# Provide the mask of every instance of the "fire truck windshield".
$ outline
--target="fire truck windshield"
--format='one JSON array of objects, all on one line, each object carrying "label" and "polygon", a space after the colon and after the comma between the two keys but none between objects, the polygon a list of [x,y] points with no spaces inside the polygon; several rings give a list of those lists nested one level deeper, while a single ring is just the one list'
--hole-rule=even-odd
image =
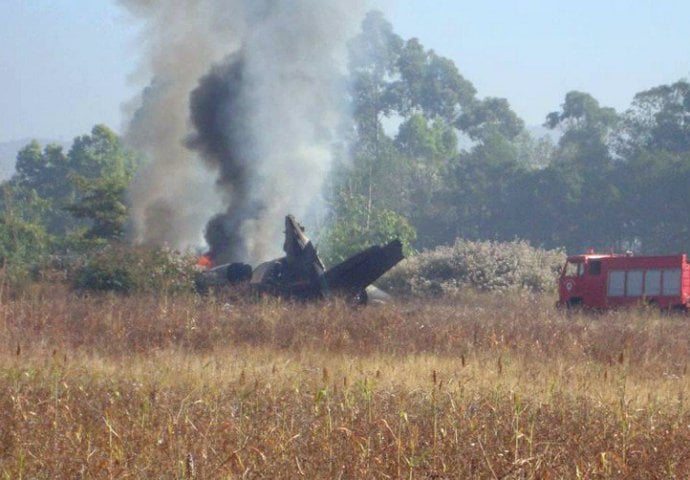
[{"label": "fire truck windshield", "polygon": [[571,261],[569,260],[565,266],[564,272],[564,276],[569,277],[581,276],[584,272],[584,263],[580,261],[581,262]]}]

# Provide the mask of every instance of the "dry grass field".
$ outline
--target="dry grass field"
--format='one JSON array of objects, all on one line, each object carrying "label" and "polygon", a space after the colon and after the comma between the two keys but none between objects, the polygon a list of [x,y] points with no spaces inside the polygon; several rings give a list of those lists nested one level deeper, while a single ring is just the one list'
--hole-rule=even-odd
[{"label": "dry grass field", "polygon": [[426,479],[688,478],[690,474],[690,319],[645,311],[619,312],[595,316],[567,315],[554,310],[552,297],[471,295],[453,300],[356,308],[337,302],[309,305],[280,302],[243,303],[220,298],[132,296],[78,296],[59,286],[45,286],[20,296],[0,293],[0,479],[102,478],[173,479],[257,478],[324,479],[393,478]]}]

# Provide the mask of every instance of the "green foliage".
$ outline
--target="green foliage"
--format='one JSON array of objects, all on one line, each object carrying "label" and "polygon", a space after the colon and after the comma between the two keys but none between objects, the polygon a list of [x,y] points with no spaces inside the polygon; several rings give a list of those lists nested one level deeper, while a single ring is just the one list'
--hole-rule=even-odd
[{"label": "green foliage", "polygon": [[547,119],[545,125],[550,128],[555,128],[561,126],[567,130],[587,129],[589,128],[602,130],[610,126],[617,121],[617,115],[614,109],[607,107],[601,107],[598,101],[588,93],[576,91],[567,92],[562,108],[562,112],[553,112],[547,115]]},{"label": "green foliage", "polygon": [[27,222],[40,224],[50,233],[54,235],[61,235],[74,224],[69,215],[62,207],[72,198],[72,190],[68,176],[68,160],[62,151],[62,147],[58,145],[48,145],[42,151],[39,144],[33,140],[17,154],[16,172],[12,179],[4,185],[5,195],[4,209]]},{"label": "green foliage", "polygon": [[[523,128],[523,123],[512,111],[504,99],[491,98],[481,101],[477,99],[475,87],[462,76],[453,62],[427,49],[416,39],[402,40],[379,12],[371,12],[363,22],[362,31],[350,44],[350,76],[354,122],[350,153],[351,162],[345,162],[333,171],[331,182],[331,203],[336,204],[342,199],[366,198],[369,222],[372,209],[391,212],[406,219],[419,234],[417,246],[428,247],[453,240],[457,219],[446,214],[455,207],[454,183],[446,181],[459,153],[457,127],[478,142],[477,158],[480,162],[485,150],[500,148],[507,152],[502,155],[514,157],[517,151],[508,144]],[[397,133],[392,139],[384,127],[383,117],[399,120]],[[336,218],[343,217],[336,211]]]},{"label": "green foliage", "polygon": [[62,237],[73,231],[86,231],[87,238],[111,238],[119,236],[126,214],[124,195],[128,183],[132,176],[137,163],[136,157],[125,149],[117,135],[113,131],[102,125],[96,125],[89,134],[77,137],[66,156],[59,145],[47,145],[43,151],[36,141],[31,142],[17,154],[16,173],[6,187],[14,203],[5,202],[4,209],[13,208],[13,214],[27,222],[41,224],[50,234]]},{"label": "green foliage", "polygon": [[465,131],[473,140],[481,140],[497,134],[512,140],[524,130],[524,123],[511,109],[506,99],[500,98],[488,98],[478,102],[473,102],[457,119],[455,124],[460,130]]},{"label": "green foliage", "polygon": [[[48,251],[51,244],[51,239],[44,226],[35,220],[39,216],[40,210],[38,206],[40,202],[36,201],[21,201],[36,197],[35,191],[21,190],[27,197],[18,199],[12,196],[14,192],[10,184],[2,184],[0,188],[0,193],[3,200],[0,215],[0,267],[8,265],[17,268],[22,265],[29,265],[39,261]],[[44,203],[40,206],[45,208]]]},{"label": "green foliage", "polygon": [[27,145],[18,152],[15,169],[15,182],[31,189],[37,189],[46,183],[50,167],[41,150],[41,146],[34,140]]},{"label": "green foliage", "polygon": [[90,227],[83,233],[84,239],[97,239],[114,240],[122,237],[127,219],[128,209],[124,201],[129,180],[124,176],[109,175],[91,181],[81,176],[75,176],[73,180],[79,193],[78,200],[75,204],[66,207],[77,218],[90,220]]},{"label": "green foliage", "polygon": [[517,151],[517,161],[525,170],[541,169],[547,167],[552,161],[555,151],[555,146],[553,141],[549,136],[545,135],[536,139],[524,129],[513,141]]},{"label": "green foliage", "polygon": [[108,241],[121,238],[127,218],[128,208],[125,200],[126,190],[138,163],[138,157],[126,149],[113,131],[102,125],[96,125],[89,134],[76,138],[67,156],[59,145],[48,145],[44,149],[34,140],[18,152],[15,176],[1,185],[0,210],[4,216],[4,231],[14,232],[14,238],[31,237],[15,241],[9,234],[0,232],[3,254],[15,262],[32,262],[39,253],[86,252],[102,246]]},{"label": "green foliage", "polygon": [[42,225],[35,223],[30,223],[14,216],[6,210],[4,216],[0,217],[0,281],[8,284],[14,288],[21,288],[32,281],[32,272],[37,264],[41,263],[45,258],[48,252],[51,240]]},{"label": "green foliage", "polygon": [[117,134],[104,125],[95,125],[92,130],[90,135],[85,135],[75,138],[68,155],[68,161],[70,172],[85,178],[94,179],[104,176],[114,175],[120,177],[130,177],[139,164],[136,156],[125,148]]},{"label": "green foliage", "polygon": [[624,238],[640,241],[646,251],[655,253],[688,252],[690,248],[690,223],[687,218],[690,207],[690,152],[677,154],[666,151],[641,151],[635,158],[628,162],[619,182],[620,188],[625,194],[625,207],[621,212],[621,222],[623,226]]},{"label": "green foliage", "polygon": [[451,126],[438,119],[432,122],[420,114],[414,114],[401,123],[395,141],[395,145],[400,153],[410,158],[421,159],[431,163],[438,163],[449,159],[457,155],[457,138]]},{"label": "green foliage", "polygon": [[443,194],[441,198],[445,208],[439,209],[436,222],[444,235],[423,246],[432,248],[440,243],[450,244],[458,237],[473,239],[487,238],[489,230],[493,230],[494,236],[503,234],[503,227],[505,220],[505,211],[510,205],[511,185],[520,166],[517,162],[517,149],[508,139],[494,131],[471,151],[463,153],[451,161],[448,165]]},{"label": "green foliage", "polygon": [[127,189],[138,163],[137,156],[125,149],[121,141],[114,132],[102,125],[97,125],[92,130],[91,134],[76,138],[69,154],[70,168],[70,180],[73,190],[73,200],[65,204],[63,208],[75,218],[81,221],[82,228],[73,231],[70,236],[75,240],[81,235],[87,242],[116,240],[122,237],[128,214],[128,208],[125,197]]},{"label": "green foliage", "polygon": [[662,85],[636,94],[631,107],[625,115],[625,123],[620,133],[619,146],[623,155],[633,157],[643,151],[666,151],[678,154],[690,151],[690,83],[686,80],[682,80],[669,85]]},{"label": "green foliage", "polygon": [[565,253],[561,250],[548,250],[532,247],[525,241],[514,241],[506,243],[459,240],[451,247],[441,247],[418,254],[404,261],[383,277],[379,283],[383,288],[400,295],[422,296],[453,295],[466,288],[489,291],[526,290],[537,292],[547,292],[555,289],[557,275],[565,260]]},{"label": "green foliage", "polygon": [[559,142],[559,151],[556,156],[556,161],[560,163],[574,163],[579,169],[592,171],[596,169],[606,168],[611,160],[611,146],[609,141],[620,122],[620,118],[614,109],[600,106],[598,101],[585,92],[572,91],[567,93],[561,112],[552,112],[547,117],[545,125],[549,128],[554,129],[558,127],[562,129],[563,134]]},{"label": "green foliage", "polygon": [[351,198],[343,198],[339,215],[333,217],[319,239],[319,249],[327,265],[331,266],[340,262],[363,249],[376,244],[384,244],[397,238],[403,243],[403,252],[408,256],[411,252],[411,246],[417,236],[414,229],[404,217],[388,209],[370,207],[365,197],[356,196]]},{"label": "green foliage", "polygon": [[0,265],[9,264],[19,264],[33,262],[38,260],[47,253],[49,242],[49,237],[41,225],[28,223],[18,219],[7,216],[4,218],[0,218]]},{"label": "green foliage", "polygon": [[473,101],[476,91],[473,85],[462,76],[453,62],[447,58],[441,57],[431,50],[427,51],[415,37],[406,42],[397,61],[397,70],[401,78],[391,83],[390,88],[397,110],[403,115],[420,112],[430,119],[442,118],[452,122],[459,112]]},{"label": "green foliage", "polygon": [[392,94],[388,79],[396,74],[396,63],[401,51],[403,43],[402,39],[393,32],[392,26],[383,16],[380,11],[369,12],[362,23],[362,32],[349,43],[349,66],[352,100],[353,106],[352,110],[358,129],[359,140],[366,142],[374,141],[381,129],[380,120],[380,115],[389,115],[394,107],[395,100]]},{"label": "green foliage", "polygon": [[140,248],[119,244],[113,244],[108,246],[88,259],[74,274],[73,287],[79,290],[102,291],[111,291],[121,293],[170,293],[192,291],[196,271],[194,259],[188,255],[183,255],[166,248]]}]

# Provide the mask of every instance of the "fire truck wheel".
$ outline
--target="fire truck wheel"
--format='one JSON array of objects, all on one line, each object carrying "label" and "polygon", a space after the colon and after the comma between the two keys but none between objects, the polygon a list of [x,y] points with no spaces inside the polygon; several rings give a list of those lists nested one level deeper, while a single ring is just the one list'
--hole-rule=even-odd
[{"label": "fire truck wheel", "polygon": [[569,300],[568,300],[566,304],[568,310],[574,311],[578,311],[582,309],[583,306],[581,298],[574,298]]}]

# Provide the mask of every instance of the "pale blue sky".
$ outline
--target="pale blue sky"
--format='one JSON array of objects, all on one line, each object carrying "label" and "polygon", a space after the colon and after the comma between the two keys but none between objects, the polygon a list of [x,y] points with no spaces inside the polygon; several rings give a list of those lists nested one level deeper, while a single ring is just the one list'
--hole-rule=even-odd
[{"label": "pale blue sky", "polygon": [[[378,0],[398,33],[405,38],[416,36],[425,46],[454,61],[463,75],[475,85],[481,95],[506,97],[514,109],[529,125],[540,124],[548,112],[558,109],[566,92],[576,89],[590,92],[605,105],[625,110],[635,92],[690,76],[690,2],[682,0],[581,0],[566,2],[554,0],[525,0],[521,1],[489,0],[469,2],[446,0]],[[1,0],[0,5],[0,141],[29,137],[52,138],[66,140],[88,131],[95,123],[105,123],[119,131],[122,123],[121,104],[133,96],[138,87],[128,80],[138,64],[137,28],[127,21],[127,16],[115,3],[107,0]]]}]

